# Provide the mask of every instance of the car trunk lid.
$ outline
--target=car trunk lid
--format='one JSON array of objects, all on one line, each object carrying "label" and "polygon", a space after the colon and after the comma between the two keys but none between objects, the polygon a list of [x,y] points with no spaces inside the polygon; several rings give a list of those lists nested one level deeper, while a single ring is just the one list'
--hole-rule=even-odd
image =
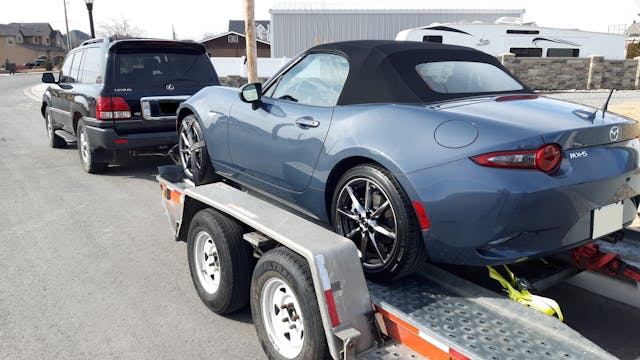
[{"label": "car trunk lid", "polygon": [[603,115],[601,111],[583,105],[532,95],[525,98],[521,95],[516,95],[511,98],[503,96],[486,98],[470,99],[448,102],[432,106],[431,108],[448,114],[452,116],[462,115],[466,118],[471,118],[482,128],[484,124],[490,123],[496,125],[519,129],[533,136],[540,136],[544,143],[556,143],[561,146],[563,150],[571,150],[625,141],[638,137],[640,133],[640,127],[637,121],[607,112]]}]

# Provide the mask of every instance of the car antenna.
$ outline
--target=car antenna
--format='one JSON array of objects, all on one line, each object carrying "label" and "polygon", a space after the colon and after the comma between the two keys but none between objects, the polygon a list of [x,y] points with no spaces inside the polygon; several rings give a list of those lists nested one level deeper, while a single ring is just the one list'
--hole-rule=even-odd
[{"label": "car antenna", "polygon": [[[602,119],[604,119],[605,112],[607,111],[608,105],[613,93],[615,90],[615,88],[612,88],[603,106],[600,110],[602,111]],[[596,110],[593,114],[592,116],[595,117],[596,113],[597,115],[598,110]]]}]

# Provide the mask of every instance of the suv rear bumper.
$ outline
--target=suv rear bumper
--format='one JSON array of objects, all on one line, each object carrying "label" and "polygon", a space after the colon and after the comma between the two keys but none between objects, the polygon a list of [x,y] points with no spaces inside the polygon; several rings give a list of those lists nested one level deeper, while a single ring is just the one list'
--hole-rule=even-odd
[{"label": "suv rear bumper", "polygon": [[101,128],[87,125],[86,130],[90,146],[94,149],[123,150],[127,150],[158,147],[165,146],[172,146],[177,144],[178,137],[175,131],[162,132],[119,134],[112,128]]}]

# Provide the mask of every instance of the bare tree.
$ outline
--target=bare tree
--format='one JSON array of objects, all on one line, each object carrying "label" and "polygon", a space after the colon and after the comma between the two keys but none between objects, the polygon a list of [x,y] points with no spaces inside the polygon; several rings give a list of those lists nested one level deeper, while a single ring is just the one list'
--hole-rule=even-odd
[{"label": "bare tree", "polygon": [[109,36],[121,38],[138,38],[146,36],[146,31],[143,30],[132,24],[130,20],[123,17],[119,18],[121,19],[109,18],[109,21],[100,23],[98,26],[98,33],[102,36]]}]

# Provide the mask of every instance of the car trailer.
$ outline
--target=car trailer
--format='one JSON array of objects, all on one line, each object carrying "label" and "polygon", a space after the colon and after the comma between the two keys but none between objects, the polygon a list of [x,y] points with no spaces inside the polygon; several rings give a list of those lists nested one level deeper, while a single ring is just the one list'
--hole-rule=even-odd
[{"label": "car trailer", "polygon": [[301,359],[330,357],[334,359],[389,359],[412,358],[445,359],[611,359],[615,357],[556,319],[529,308],[433,265],[425,264],[415,275],[387,284],[368,282],[364,276],[356,247],[353,242],[324,227],[265,200],[261,195],[245,191],[224,182],[195,186],[185,179],[181,165],[160,166],[158,177],[166,210],[177,240],[187,242],[189,265],[196,290],[205,304],[216,313],[223,314],[234,311],[250,302],[253,320],[260,342],[268,357],[274,359]]}]

